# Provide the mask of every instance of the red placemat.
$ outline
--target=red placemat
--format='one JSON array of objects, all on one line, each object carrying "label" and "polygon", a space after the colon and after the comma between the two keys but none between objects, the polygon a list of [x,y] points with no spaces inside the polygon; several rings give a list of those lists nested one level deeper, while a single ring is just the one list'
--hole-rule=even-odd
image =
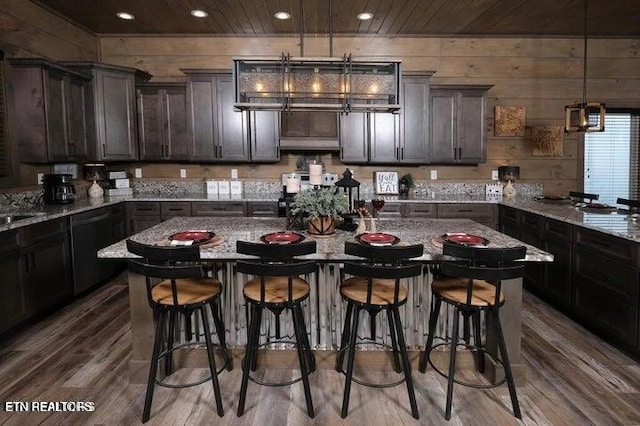
[{"label": "red placemat", "polygon": [[389,246],[394,245],[400,242],[400,239],[396,236],[391,234],[383,233],[366,233],[354,237],[360,242],[366,244],[377,246]]},{"label": "red placemat", "polygon": [[470,234],[466,233],[448,233],[441,236],[443,240],[451,243],[467,245],[478,246],[486,246],[489,242],[489,240],[483,237]]},{"label": "red placemat", "polygon": [[298,243],[304,240],[306,238],[302,235],[294,232],[288,231],[281,231],[263,235],[260,238],[260,240],[268,244],[289,244]]},{"label": "red placemat", "polygon": [[[215,235],[209,240],[202,243],[195,244],[202,249],[210,248],[215,247],[222,244],[227,240],[221,235]],[[160,246],[172,246],[172,241],[168,239],[163,239],[156,242],[155,245]]]},{"label": "red placemat", "polygon": [[178,243],[177,245],[181,245],[179,243],[193,244],[197,244],[205,242],[209,240],[215,236],[215,233],[209,231],[203,230],[188,230],[184,231],[178,232],[169,236],[168,239],[173,242],[174,241]]}]

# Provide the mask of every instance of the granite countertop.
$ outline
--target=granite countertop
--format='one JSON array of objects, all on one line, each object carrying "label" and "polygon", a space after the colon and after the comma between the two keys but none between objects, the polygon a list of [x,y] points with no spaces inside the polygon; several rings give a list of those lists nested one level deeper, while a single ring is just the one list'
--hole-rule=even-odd
[{"label": "granite countertop", "polygon": [[[408,198],[401,198],[397,196],[384,196],[387,202],[414,203],[484,203],[500,204],[516,208],[575,225],[591,229],[630,240],[640,242],[640,222],[627,220],[627,214],[616,210],[612,210],[601,212],[587,212],[568,204],[549,204],[535,201],[532,197],[518,197],[514,199],[500,198],[487,199],[483,196],[460,194],[434,195],[414,195]],[[238,196],[220,195],[209,195],[201,193],[181,193],[170,195],[162,194],[142,193],[131,196],[115,197],[107,197],[97,200],[82,198],[70,204],[57,206],[52,204],[29,209],[8,209],[0,210],[0,214],[31,214],[36,216],[6,224],[0,225],[0,231],[16,228],[47,220],[70,215],[97,208],[127,201],[209,201],[276,202],[278,195],[268,193],[262,194],[247,194]]]},{"label": "granite countertop", "polygon": [[[259,241],[260,236],[271,232],[284,231],[286,222],[284,218],[239,218],[217,217],[176,217],[157,225],[134,236],[134,240],[144,243],[151,244],[166,240],[171,235],[177,232],[194,229],[206,229],[225,237],[225,242],[217,247],[201,249],[202,259],[231,260],[250,257],[237,254],[235,249],[237,240]],[[483,225],[468,219],[376,219],[377,231],[390,233],[400,238],[401,243],[410,244],[423,243],[425,248],[424,255],[416,260],[432,261],[442,259],[442,249],[440,236],[448,232],[464,232],[485,237],[490,241],[489,247],[510,247],[527,245],[526,261],[553,261],[553,255],[519,241]],[[354,258],[344,254],[344,243],[349,240],[354,241],[355,232],[337,231],[335,236],[315,239],[317,243],[317,253],[306,258],[321,261],[336,262]],[[134,256],[128,252],[124,240],[98,251],[98,258],[130,258]],[[305,231],[300,231],[302,235],[307,235]]]}]

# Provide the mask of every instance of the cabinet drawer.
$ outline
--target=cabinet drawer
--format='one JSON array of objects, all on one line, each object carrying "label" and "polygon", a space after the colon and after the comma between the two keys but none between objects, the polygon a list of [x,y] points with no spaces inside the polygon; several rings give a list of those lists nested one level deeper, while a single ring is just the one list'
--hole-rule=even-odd
[{"label": "cabinet drawer", "polygon": [[20,246],[26,246],[62,233],[66,233],[68,229],[67,222],[67,217],[37,223],[20,228]]},{"label": "cabinet drawer", "polygon": [[414,218],[432,218],[436,217],[437,213],[437,205],[428,203],[407,203],[405,206],[404,216]]},{"label": "cabinet drawer", "polygon": [[160,204],[161,216],[164,220],[164,218],[179,216],[191,216],[192,209],[191,202],[163,202]]},{"label": "cabinet drawer", "polygon": [[602,233],[581,228],[576,228],[574,233],[575,239],[575,244],[579,246],[586,247],[595,252],[609,256],[636,266],[640,265],[638,251],[638,243],[619,238]]},{"label": "cabinet drawer", "polygon": [[192,202],[192,216],[246,216],[246,207],[244,202],[234,202],[217,201],[213,202]]},{"label": "cabinet drawer", "polygon": [[252,217],[278,217],[278,207],[277,202],[248,202],[247,205],[247,216]]},{"label": "cabinet drawer", "polygon": [[137,202],[131,203],[131,209],[130,211],[132,216],[159,216],[161,213],[160,202],[144,202],[140,201],[142,202]]},{"label": "cabinet drawer", "polygon": [[566,223],[550,219],[545,219],[543,223],[543,227],[544,235],[546,239],[551,239],[565,241],[570,245],[571,239],[571,231],[572,227]]},{"label": "cabinet drawer", "polygon": [[437,210],[438,212],[438,217],[443,218],[462,218],[485,217],[489,217],[493,216],[493,210],[494,206],[489,204],[438,204]]},{"label": "cabinet drawer", "polygon": [[612,297],[618,297],[621,303],[629,304],[637,308],[638,306],[638,292],[639,270],[622,262],[610,258],[581,247],[576,247],[574,251],[574,274],[575,281],[582,281],[591,283],[603,289],[608,290]]},{"label": "cabinet drawer", "polygon": [[380,218],[398,218],[402,217],[402,208],[403,204],[401,203],[390,202],[386,202],[383,207],[378,213]]}]

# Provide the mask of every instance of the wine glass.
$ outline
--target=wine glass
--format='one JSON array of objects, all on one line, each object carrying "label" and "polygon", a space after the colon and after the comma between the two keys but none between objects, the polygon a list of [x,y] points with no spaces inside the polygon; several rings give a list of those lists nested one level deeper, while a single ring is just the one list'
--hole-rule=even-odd
[{"label": "wine glass", "polygon": [[379,215],[378,211],[379,212],[383,207],[385,203],[385,202],[384,198],[380,197],[375,197],[372,201],[372,205],[374,209],[374,217],[378,217]]}]

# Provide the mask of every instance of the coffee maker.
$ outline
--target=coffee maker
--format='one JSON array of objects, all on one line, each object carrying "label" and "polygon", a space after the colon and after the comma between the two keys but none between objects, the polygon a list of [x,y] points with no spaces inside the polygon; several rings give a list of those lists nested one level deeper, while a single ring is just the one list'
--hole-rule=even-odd
[{"label": "coffee maker", "polygon": [[74,202],[76,198],[76,192],[73,183],[73,178],[71,174],[45,174],[43,178],[44,192],[44,202],[47,204],[65,204]]}]

